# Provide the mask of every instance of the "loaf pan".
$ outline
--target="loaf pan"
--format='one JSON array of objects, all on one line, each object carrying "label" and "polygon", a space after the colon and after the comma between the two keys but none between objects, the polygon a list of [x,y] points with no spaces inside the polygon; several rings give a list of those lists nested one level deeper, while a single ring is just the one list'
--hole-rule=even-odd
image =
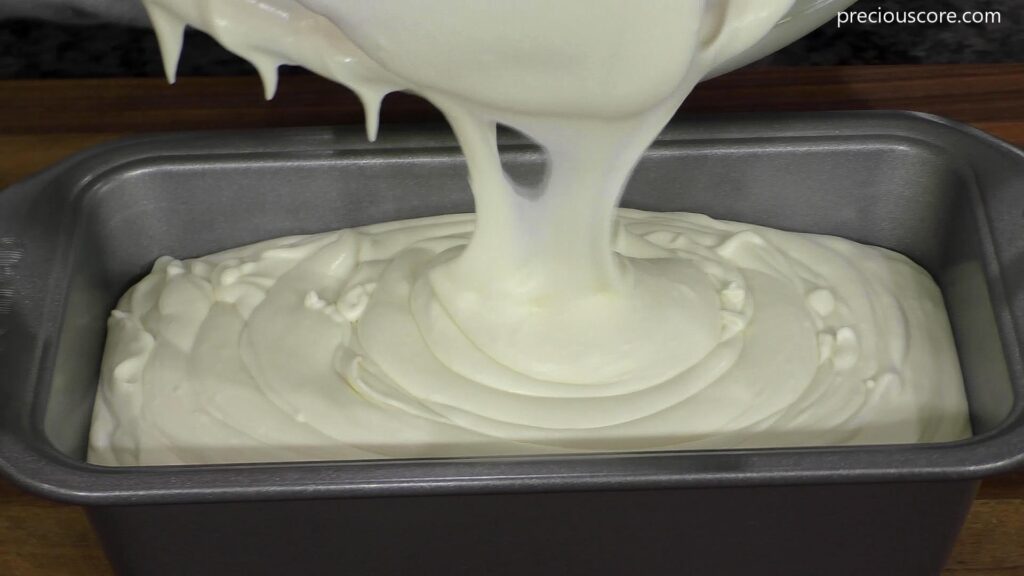
[{"label": "loaf pan", "polygon": [[[193,257],[264,239],[473,209],[462,155],[444,127],[389,127],[378,144],[367,144],[356,127],[151,136],[98,147],[0,193],[0,472],[38,495],[86,506],[115,567],[122,574],[164,575],[285,574],[616,574],[930,575],[940,572],[981,478],[1013,468],[1024,460],[1024,382],[1019,338],[1024,322],[1024,154],[972,128],[922,114],[870,112],[704,118],[672,125],[645,156],[624,198],[624,206],[658,211],[689,211],[796,231],[837,235],[903,252],[933,273],[945,296],[967,387],[974,437],[954,443],[923,445],[203,466],[104,468],[83,463],[108,313],[124,290],[144,275],[158,256]],[[503,161],[515,178],[536,178],[542,169],[542,153],[514,136],[504,138]]]}]

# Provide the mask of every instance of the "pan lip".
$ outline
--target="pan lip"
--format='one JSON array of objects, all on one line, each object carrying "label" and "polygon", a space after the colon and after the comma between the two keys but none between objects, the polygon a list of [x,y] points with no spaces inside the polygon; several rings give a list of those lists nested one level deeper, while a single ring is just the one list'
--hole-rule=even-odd
[{"label": "pan lip", "polygon": [[[637,490],[905,482],[971,482],[1024,464],[1024,388],[1019,357],[1020,318],[1013,318],[1015,330],[1002,333],[1019,355],[1007,358],[1016,399],[1010,414],[996,430],[961,441],[941,444],[655,452],[441,459],[350,461],[109,468],[81,463],[0,426],[0,473],[25,489],[56,500],[85,505],[185,504],[207,502],[610,490]],[[366,143],[359,128],[307,128],[179,133],[137,136],[99,145],[11,187],[31,191],[64,177],[79,184],[79,190],[136,161],[157,158],[224,158],[239,154],[307,154],[340,150],[373,153],[399,148],[424,150],[455,149],[455,140],[442,125],[407,125],[386,128],[379,144]],[[968,157],[1005,154],[1024,169],[1024,152],[971,126],[924,113],[891,111],[758,114],[698,117],[671,125],[658,141],[705,143],[731,141],[747,146],[804,138],[900,142],[908,139],[943,148],[969,148]],[[513,135],[504,140],[513,145],[520,141]]]}]

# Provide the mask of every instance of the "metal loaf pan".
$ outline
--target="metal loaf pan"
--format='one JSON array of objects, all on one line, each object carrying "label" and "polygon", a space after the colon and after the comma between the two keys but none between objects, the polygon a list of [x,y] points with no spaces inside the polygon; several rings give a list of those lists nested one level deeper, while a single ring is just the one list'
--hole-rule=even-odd
[{"label": "metal loaf pan", "polygon": [[[123,574],[165,575],[284,574],[639,574],[936,575],[947,557],[981,478],[1017,466],[1024,452],[1024,395],[1020,338],[1024,318],[1024,154],[978,131],[933,117],[904,113],[831,113],[694,120],[670,127],[641,164],[623,202],[626,206],[663,211],[687,210],[792,230],[834,234],[902,251],[927,268],[943,288],[963,365],[976,435],[967,441],[934,445],[494,458],[107,469],[82,463],[108,313],[118,297],[162,254],[190,257],[272,237],[473,209],[462,157],[444,128],[387,129],[381,143],[369,145],[356,128],[155,136],[102,146],[0,193],[0,472],[36,494],[86,506],[116,568]],[[504,148],[506,166],[519,178],[537,177],[543,163],[539,151],[512,137]]]}]

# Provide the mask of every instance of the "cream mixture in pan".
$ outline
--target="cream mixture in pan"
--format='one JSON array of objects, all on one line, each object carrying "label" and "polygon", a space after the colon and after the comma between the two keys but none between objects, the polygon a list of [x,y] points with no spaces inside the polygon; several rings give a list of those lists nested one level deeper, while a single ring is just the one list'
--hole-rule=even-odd
[{"label": "cream mixture in pan", "polygon": [[[272,96],[279,64],[298,64],[351,87],[365,103],[370,137],[375,137],[380,100],[397,89],[419,93],[443,110],[466,154],[477,214],[452,215],[265,242],[186,262],[164,257],[113,311],[90,439],[90,462],[116,465],[419,457],[594,451],[952,441],[970,435],[962,380],[941,295],[929,275],[902,255],[837,238],[790,233],[689,214],[648,213],[616,208],[634,165],[697,82],[718,63],[756,43],[790,9],[793,0],[579,0],[502,2],[390,0],[146,0],[172,72],[186,23],[204,30],[255,64]],[[543,145],[549,157],[549,175],[538,190],[526,190],[506,177],[497,155],[497,125],[509,125]]]}]

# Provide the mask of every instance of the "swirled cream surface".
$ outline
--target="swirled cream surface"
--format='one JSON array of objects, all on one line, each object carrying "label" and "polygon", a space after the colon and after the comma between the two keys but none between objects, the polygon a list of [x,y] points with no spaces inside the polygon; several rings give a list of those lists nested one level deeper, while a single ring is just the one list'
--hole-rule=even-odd
[{"label": "swirled cream surface", "polygon": [[[162,259],[113,311],[91,434],[89,461],[113,465],[419,457],[590,451],[944,441],[969,435],[962,381],[941,296],[930,276],[901,255],[835,238],[794,234],[687,214],[656,214],[616,209],[636,162],[698,80],[718,63],[756,43],[790,8],[793,0],[654,1],[580,0],[489,3],[484,10],[476,0],[351,2],[338,0],[147,0],[172,71],[185,23],[196,25],[257,65],[272,96],[279,64],[299,64],[352,87],[366,103],[371,138],[381,97],[397,89],[420,93],[445,112],[466,154],[477,212],[275,240],[194,260]],[[526,189],[506,177],[497,154],[496,125],[509,124],[539,142],[549,154],[548,177],[538,189]]]}]

